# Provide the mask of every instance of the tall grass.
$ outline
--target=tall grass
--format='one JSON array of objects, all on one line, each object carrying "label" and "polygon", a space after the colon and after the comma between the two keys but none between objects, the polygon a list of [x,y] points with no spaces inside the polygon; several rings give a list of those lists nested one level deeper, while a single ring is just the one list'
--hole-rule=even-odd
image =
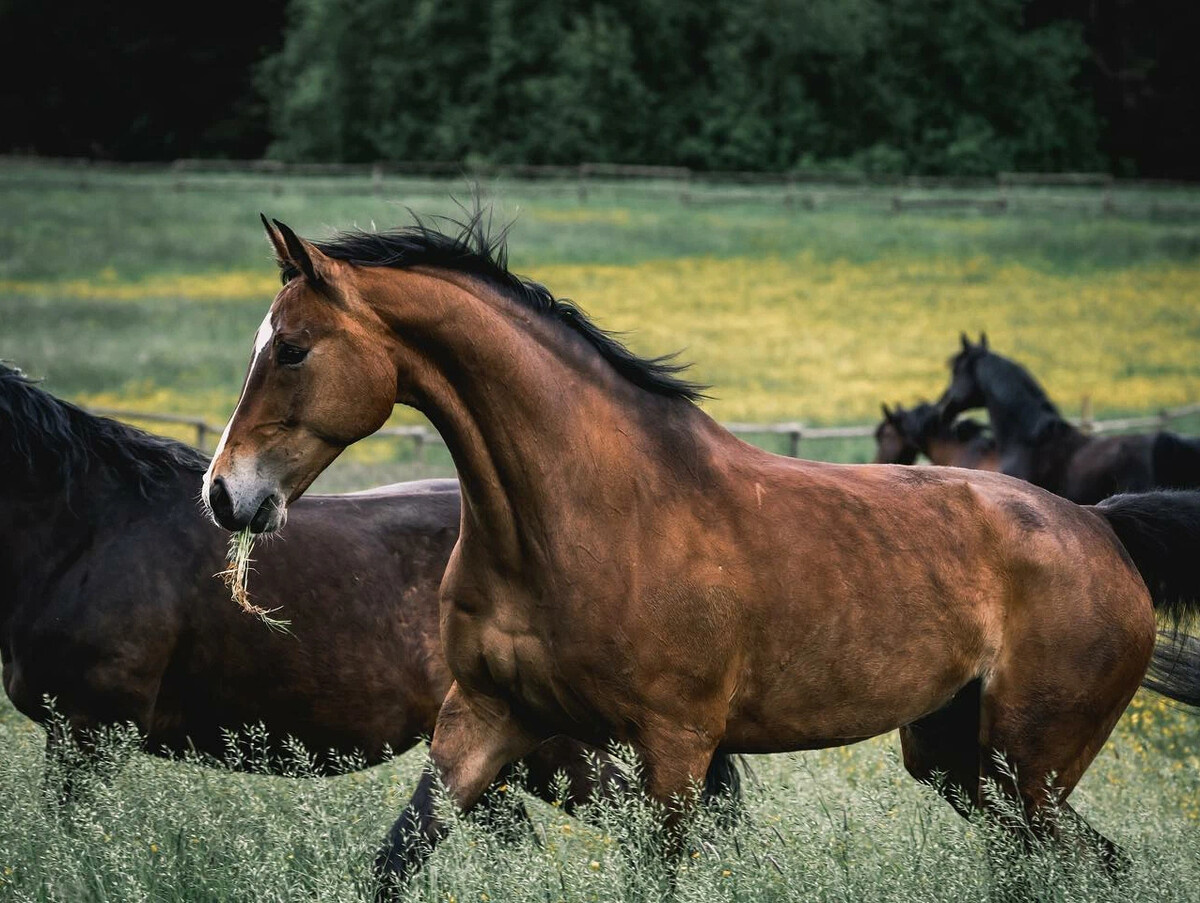
[{"label": "tall grass", "polygon": [[[985,820],[962,821],[938,795],[905,775],[891,737],[840,750],[750,759],[746,816],[733,827],[718,827],[719,812],[698,815],[682,866],[666,869],[659,856],[662,840],[658,810],[634,796],[599,802],[579,821],[510,787],[503,798],[526,803],[534,819],[528,832],[510,808],[484,825],[444,810],[456,827],[407,892],[408,899],[428,901],[582,901],[606,903],[667,899],[672,882],[681,901],[979,901],[1004,898],[1070,901],[1192,901],[1200,884],[1200,764],[1195,723],[1180,721],[1191,747],[1180,755],[1137,740],[1141,728],[1128,724],[1087,776],[1073,801],[1095,826],[1123,845],[1133,857],[1129,872],[1115,885],[1087,856],[1070,858],[1040,847],[1027,857]],[[114,780],[102,781],[103,770],[76,779],[76,802],[63,809],[47,807],[42,790],[41,731],[11,717],[0,723],[0,900],[263,901],[368,899],[374,888],[369,866],[384,832],[403,806],[423,767],[424,751],[415,751],[392,764],[335,778],[316,778],[300,748],[288,756],[291,777],[268,777],[265,741],[254,730],[230,738],[227,762],[251,774],[222,771],[194,760],[162,761],[139,754],[131,731],[111,731],[99,744],[104,755],[126,765]],[[1179,713],[1144,699],[1134,708],[1173,721]]]}]

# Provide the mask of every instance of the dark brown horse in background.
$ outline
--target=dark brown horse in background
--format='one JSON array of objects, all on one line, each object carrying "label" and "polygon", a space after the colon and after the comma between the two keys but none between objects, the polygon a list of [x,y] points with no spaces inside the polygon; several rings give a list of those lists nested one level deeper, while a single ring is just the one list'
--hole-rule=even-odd
[{"label": "dark brown horse in background", "polygon": [[938,402],[943,422],[950,422],[963,411],[982,407],[987,409],[997,445],[999,469],[1080,504],[1093,504],[1116,493],[1161,488],[1200,488],[1200,443],[1171,433],[1100,436],[1086,434],[1064,419],[1043,389],[1023,366],[990,350],[985,336],[975,345],[963,333],[961,350],[951,361],[951,383]]},{"label": "dark brown horse in background", "polygon": [[[206,500],[222,526],[268,531],[342,449],[382,426],[397,401],[421,409],[441,432],[456,462],[463,491],[462,528],[441,587],[443,645],[455,680],[438,716],[431,749],[432,765],[377,860],[382,874],[410,875],[448,828],[435,811],[434,783],[440,778],[459,807],[473,808],[502,768],[557,733],[594,743],[629,741],[644,761],[646,790],[679,820],[715,752],[771,752],[843,745],[900,728],[905,767],[962,806],[987,805],[986,778],[1019,800],[1030,820],[1019,829],[1051,838],[1076,838],[1111,864],[1120,854],[1062,803],[1059,811],[1083,832],[1060,834],[1047,806],[1073,790],[1139,685],[1156,641],[1156,609],[1184,615],[1200,610],[1200,493],[1133,495],[1087,509],[1005,475],[963,469],[822,464],[772,455],[735,439],[694,404],[698,392],[667,359],[639,359],[566,302],[508,272],[476,216],[456,236],[418,227],[308,243],[280,224],[268,228],[285,280],[260,328],[241,397],[207,475]],[[1013,774],[996,769],[996,755],[1008,757]]]},{"label": "dark brown horse in background", "polygon": [[[290,737],[314,753],[316,770],[333,773],[355,755],[367,766],[406,750],[431,733],[451,679],[438,636],[437,588],[458,534],[460,501],[457,480],[424,481],[340,496],[314,496],[294,505],[286,540],[258,548],[251,588],[255,600],[291,621],[290,635],[271,632],[236,608],[216,574],[224,565],[227,534],[212,524],[196,503],[208,459],[187,446],[93,416],[42,391],[11,368],[0,367],[0,583],[0,647],[5,691],[19,711],[41,723],[47,718],[46,697],[51,696],[73,739],[86,751],[97,727],[133,722],[155,754],[176,754],[194,750],[226,762],[227,731],[262,725],[273,757],[255,768],[287,765],[277,754]],[[554,772],[563,770],[569,779],[568,809],[593,794],[593,770],[579,744],[560,738],[535,750],[525,759],[531,791],[552,801]],[[737,775],[727,759],[714,764],[709,791],[735,786]],[[51,731],[47,754],[77,763],[60,745],[65,738]],[[56,795],[70,794],[70,770],[56,770],[65,780]],[[616,780],[616,771],[605,767],[604,778]]]},{"label": "dark brown horse in background", "polygon": [[946,423],[936,405],[923,402],[909,409],[896,405],[894,409],[882,404],[884,419],[875,429],[876,451],[874,464],[914,464],[918,454],[922,454],[932,463],[939,466],[953,466],[984,470],[998,470],[998,459],[995,441],[987,427],[969,418],[961,418],[952,423]]}]

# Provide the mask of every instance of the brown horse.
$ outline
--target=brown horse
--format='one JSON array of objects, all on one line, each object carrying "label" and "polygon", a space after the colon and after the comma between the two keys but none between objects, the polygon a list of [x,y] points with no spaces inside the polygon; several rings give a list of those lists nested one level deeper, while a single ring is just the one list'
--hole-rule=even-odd
[{"label": "brown horse", "polygon": [[[992,777],[1023,803],[1033,830],[1064,838],[1045,814],[1048,799],[1071,792],[1139,686],[1156,640],[1155,606],[1185,613],[1200,609],[1200,580],[1192,552],[1200,537],[1200,495],[1130,497],[1089,510],[1004,475],[963,469],[821,464],[772,455],[737,440],[694,404],[698,391],[668,359],[641,360],[548,290],[510,274],[475,216],[457,236],[422,226],[309,243],[278,222],[269,231],[285,281],[260,328],[240,400],[208,472],[205,497],[223,527],[273,530],[282,524],[286,509],[343,448],[381,427],[395,402],[416,406],[438,427],[456,461],[463,490],[462,528],[441,587],[443,645],[455,680],[438,716],[431,749],[433,767],[393,829],[376,864],[383,874],[410,875],[445,830],[430,796],[439,776],[459,807],[472,808],[503,766],[558,732],[598,744],[614,738],[632,744],[645,764],[645,790],[670,808],[675,826],[715,751],[771,752],[843,745],[899,728],[907,770],[920,779],[945,776],[939,787],[953,801],[986,806],[983,779]],[[1113,845],[1093,833],[1084,847],[1118,857]],[[996,753],[1015,766],[1015,780],[997,772]]]},{"label": "brown horse", "polygon": [[953,466],[994,471],[999,469],[995,441],[986,427],[975,420],[962,418],[950,424],[945,421],[936,406],[928,403],[921,403],[911,408],[881,406],[885,418],[875,430],[876,450],[874,464],[914,464],[918,454],[923,454],[932,463],[939,466]]},{"label": "brown horse", "polygon": [[[329,774],[355,758],[368,766],[411,747],[434,730],[436,714],[452,679],[438,637],[437,588],[459,531],[460,501],[457,480],[423,481],[341,496],[314,496],[295,504],[286,540],[258,548],[251,586],[254,600],[291,620],[290,634],[273,633],[237,609],[216,573],[223,568],[227,538],[196,505],[208,459],[189,447],[89,414],[44,392],[12,369],[0,364],[0,414],[6,429],[0,440],[0,646],[5,690],[17,709],[38,722],[47,720],[46,696],[51,697],[72,738],[86,754],[97,727],[133,722],[150,752],[170,755],[194,750],[227,762],[227,731],[261,725],[272,756],[254,767],[288,768],[280,747],[291,737],[315,754],[315,769]],[[561,738],[532,752],[525,760],[531,791],[553,801],[553,776],[561,769],[569,778],[568,808],[589,798],[595,789],[584,746]],[[49,789],[59,798],[70,797],[75,767],[87,762],[61,746],[63,732],[49,732],[47,752],[64,766],[47,770],[62,783]],[[731,762],[715,762],[710,792],[737,781]],[[604,779],[616,779],[617,771],[604,766]]]}]

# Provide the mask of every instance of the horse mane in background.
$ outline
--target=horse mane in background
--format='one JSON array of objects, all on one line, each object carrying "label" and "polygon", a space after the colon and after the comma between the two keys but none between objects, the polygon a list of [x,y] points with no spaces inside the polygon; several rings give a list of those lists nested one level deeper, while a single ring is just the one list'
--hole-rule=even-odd
[{"label": "horse mane in background", "polygon": [[178,471],[202,474],[209,464],[209,457],[189,445],[164,437],[154,435],[114,420],[95,416],[70,403],[50,396],[19,370],[0,361],[0,415],[9,425],[0,441],[0,460],[5,474],[31,480],[39,486],[48,481],[60,485],[68,494],[75,490],[86,473],[97,468],[111,473],[114,479],[126,481],[147,499]]}]

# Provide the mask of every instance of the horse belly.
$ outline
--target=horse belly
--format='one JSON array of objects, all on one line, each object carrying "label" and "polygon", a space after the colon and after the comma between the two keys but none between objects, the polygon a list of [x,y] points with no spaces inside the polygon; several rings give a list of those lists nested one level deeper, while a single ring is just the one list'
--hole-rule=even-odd
[{"label": "horse belly", "polygon": [[748,705],[740,705],[732,711],[722,747],[732,751],[751,753],[765,753],[846,745],[886,733],[913,722],[945,705],[972,677],[963,670],[944,669],[939,672],[923,670],[907,679],[896,680],[893,675],[886,676],[863,674],[859,676],[860,686],[854,691],[832,689],[815,681],[797,681],[788,691],[764,694]]},{"label": "horse belly", "polygon": [[852,605],[843,600],[802,606],[808,613],[823,611],[823,616],[795,619],[790,630],[776,623],[757,654],[746,663],[730,711],[724,746],[748,752],[766,752],[842,745],[888,732],[940,708],[962,688],[986,669],[999,630],[990,617],[993,607],[972,600],[973,592],[941,598],[929,591],[900,589],[895,597]]}]

